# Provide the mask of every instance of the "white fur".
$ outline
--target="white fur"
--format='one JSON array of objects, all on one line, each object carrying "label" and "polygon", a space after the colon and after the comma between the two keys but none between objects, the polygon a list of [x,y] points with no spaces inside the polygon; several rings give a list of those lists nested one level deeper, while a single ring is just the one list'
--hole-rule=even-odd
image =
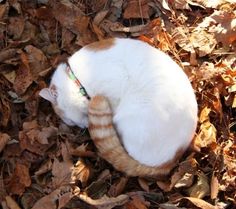
[{"label": "white fur", "polygon": [[[143,42],[136,40],[116,38],[114,46],[108,49],[97,51],[93,51],[87,48],[83,48],[69,58],[69,63],[75,74],[86,89],[90,97],[100,94],[108,97],[111,103],[114,114],[113,121],[116,127],[126,149],[130,155],[141,163],[151,166],[157,166],[162,164],[173,158],[179,148],[187,148],[191,142],[197,123],[197,105],[194,93],[191,85],[187,77],[180,67],[167,55]],[[58,89],[58,107],[64,111],[64,119],[71,121],[78,126],[85,127],[88,125],[87,116],[88,100],[77,93],[78,87],[70,80],[65,72],[66,64],[60,65],[53,76],[51,83],[55,84]]]}]

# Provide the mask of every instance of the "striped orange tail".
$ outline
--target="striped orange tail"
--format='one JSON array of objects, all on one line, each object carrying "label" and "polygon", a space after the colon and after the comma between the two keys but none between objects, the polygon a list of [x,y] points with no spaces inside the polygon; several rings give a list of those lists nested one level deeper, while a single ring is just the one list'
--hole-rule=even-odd
[{"label": "striped orange tail", "polygon": [[115,129],[113,125],[112,119],[113,117],[112,110],[108,101],[104,96],[96,96],[91,99],[89,106],[89,129],[90,135],[97,148],[99,152],[99,155],[113,165],[114,168],[125,173],[130,176],[148,176],[153,177],[167,175],[170,171],[177,163],[169,162],[159,167],[154,167],[148,166],[141,164],[130,156],[126,151],[122,145],[117,134]]}]

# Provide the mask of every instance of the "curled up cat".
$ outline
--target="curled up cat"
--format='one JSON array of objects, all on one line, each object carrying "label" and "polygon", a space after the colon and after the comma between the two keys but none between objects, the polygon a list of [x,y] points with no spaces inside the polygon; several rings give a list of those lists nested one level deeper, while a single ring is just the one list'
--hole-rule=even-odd
[{"label": "curled up cat", "polygon": [[71,56],[67,63],[63,63],[58,66],[52,77],[49,88],[45,88],[40,91],[40,95],[51,102],[55,111],[67,125],[76,125],[83,128],[87,127],[100,155],[117,169],[131,176],[154,176],[167,175],[173,167],[177,164],[178,160],[191,143],[197,124],[197,104],[194,92],[188,78],[180,67],[166,54],[144,42],[138,40],[114,38],[93,43],[84,47]]}]

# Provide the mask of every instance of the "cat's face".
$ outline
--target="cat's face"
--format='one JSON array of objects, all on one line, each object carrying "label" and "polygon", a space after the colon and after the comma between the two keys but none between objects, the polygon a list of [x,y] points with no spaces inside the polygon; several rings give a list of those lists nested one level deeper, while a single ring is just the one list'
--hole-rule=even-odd
[{"label": "cat's face", "polygon": [[67,125],[72,126],[78,126],[82,128],[88,127],[88,113],[87,115],[88,107],[88,102],[87,98],[78,94],[77,86],[74,85],[64,72],[65,65],[60,65],[55,72],[53,76],[49,87],[45,88],[40,91],[39,95],[50,102],[55,112]]}]

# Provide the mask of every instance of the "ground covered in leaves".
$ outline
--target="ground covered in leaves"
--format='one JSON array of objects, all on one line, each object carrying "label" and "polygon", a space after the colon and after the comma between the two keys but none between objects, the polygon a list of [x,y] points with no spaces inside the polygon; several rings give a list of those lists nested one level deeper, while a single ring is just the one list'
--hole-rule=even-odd
[{"label": "ground covered in leaves", "polygon": [[[217,0],[213,1],[193,0],[96,0],[90,1],[56,0],[0,0],[0,200],[2,209],[19,209],[94,208],[122,208],[135,209],[158,208],[162,209],[193,208],[211,209],[216,208],[236,208],[236,68],[236,0]],[[192,148],[186,153],[167,179],[159,180],[136,178],[129,178],[113,169],[113,167],[97,156],[95,148],[86,131],[68,127],[57,118],[48,102],[42,100],[38,95],[39,90],[46,86],[56,65],[84,45],[109,37],[128,37],[141,39],[171,55],[183,68],[188,75],[196,92],[199,106],[199,124]]]}]

